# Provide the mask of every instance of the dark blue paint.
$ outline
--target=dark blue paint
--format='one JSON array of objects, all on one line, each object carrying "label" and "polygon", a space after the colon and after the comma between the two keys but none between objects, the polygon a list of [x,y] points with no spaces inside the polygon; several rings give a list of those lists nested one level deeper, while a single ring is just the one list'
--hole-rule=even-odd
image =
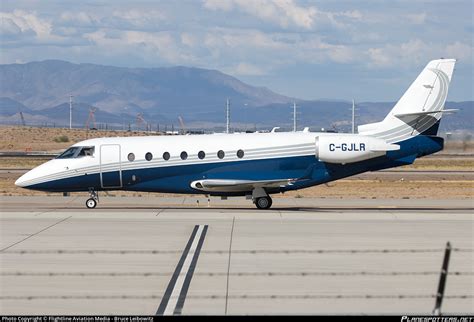
[{"label": "dark blue paint", "polygon": [[112,172],[104,172],[102,175],[102,186],[105,188],[109,187],[112,188],[121,187],[120,173],[119,171],[116,171]]}]

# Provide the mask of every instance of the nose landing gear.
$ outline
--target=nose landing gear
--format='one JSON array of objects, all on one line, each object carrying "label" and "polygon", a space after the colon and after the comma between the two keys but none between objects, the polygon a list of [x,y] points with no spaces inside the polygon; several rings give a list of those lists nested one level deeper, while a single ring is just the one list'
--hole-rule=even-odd
[{"label": "nose landing gear", "polygon": [[97,201],[95,199],[91,198],[87,200],[86,203],[87,208],[91,209],[96,207],[97,203]]},{"label": "nose landing gear", "polygon": [[86,207],[90,209],[92,209],[96,207],[99,200],[98,194],[94,189],[90,189],[89,191],[90,197],[86,202]]}]

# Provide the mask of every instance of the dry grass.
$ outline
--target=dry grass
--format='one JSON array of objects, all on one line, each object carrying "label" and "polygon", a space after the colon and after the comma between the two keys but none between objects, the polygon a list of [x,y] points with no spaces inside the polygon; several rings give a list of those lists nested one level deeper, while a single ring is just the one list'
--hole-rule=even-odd
[{"label": "dry grass", "polygon": [[0,169],[31,169],[43,163],[47,162],[50,158],[48,157],[1,157],[0,160]]},{"label": "dry grass", "polygon": [[[142,132],[134,131],[130,132],[124,131],[88,131],[84,129],[47,128],[31,127],[9,126],[0,126],[0,136],[2,140],[0,143],[0,151],[26,151],[30,150],[37,151],[56,151],[64,149],[73,144],[89,138],[122,136],[140,136],[157,135],[156,132]],[[445,144],[445,153],[474,153],[474,141],[450,141]],[[67,137],[69,142],[59,142],[62,136]]]},{"label": "dry grass", "polygon": [[284,196],[293,197],[299,195],[299,198],[306,197],[335,198],[385,199],[434,199],[438,198],[447,199],[471,199],[474,195],[474,181],[469,180],[461,181],[447,181],[443,180],[437,181],[408,180],[391,182],[375,180],[341,180],[324,185],[317,186],[292,192],[285,193]]},{"label": "dry grass", "polygon": [[[2,138],[0,145],[0,151],[46,151],[50,152],[65,149],[73,144],[87,139],[101,137],[130,136],[137,136],[158,135],[153,132],[140,132],[134,131],[130,132],[124,131],[88,131],[84,129],[47,128],[0,126],[0,135]],[[61,137],[68,137],[68,142],[61,142]]]},{"label": "dry grass", "polygon": [[449,170],[466,171],[470,171],[474,170],[474,157],[460,157],[444,158],[440,155],[436,156],[428,157],[417,159],[415,161],[412,165],[404,166],[396,169],[409,170]]}]

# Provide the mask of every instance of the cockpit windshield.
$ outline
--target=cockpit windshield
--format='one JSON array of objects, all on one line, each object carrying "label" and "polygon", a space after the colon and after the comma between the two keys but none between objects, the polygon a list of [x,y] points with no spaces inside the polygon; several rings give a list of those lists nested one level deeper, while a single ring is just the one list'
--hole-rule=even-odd
[{"label": "cockpit windshield", "polygon": [[94,147],[82,147],[78,155],[78,157],[87,156],[92,156],[94,153]]},{"label": "cockpit windshield", "polygon": [[72,147],[68,149],[58,156],[57,159],[61,159],[78,158],[86,156],[93,156],[94,154],[94,148],[93,146],[91,147]]}]

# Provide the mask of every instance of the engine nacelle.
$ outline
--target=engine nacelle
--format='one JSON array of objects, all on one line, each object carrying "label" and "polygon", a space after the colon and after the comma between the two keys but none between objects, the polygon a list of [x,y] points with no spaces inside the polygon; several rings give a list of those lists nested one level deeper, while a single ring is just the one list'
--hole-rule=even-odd
[{"label": "engine nacelle", "polygon": [[355,134],[340,134],[338,135],[322,135],[316,138],[316,156],[319,160],[324,162],[341,164],[357,162],[385,155],[387,151],[399,150],[400,146],[395,144],[388,144],[385,140],[372,137]]}]

